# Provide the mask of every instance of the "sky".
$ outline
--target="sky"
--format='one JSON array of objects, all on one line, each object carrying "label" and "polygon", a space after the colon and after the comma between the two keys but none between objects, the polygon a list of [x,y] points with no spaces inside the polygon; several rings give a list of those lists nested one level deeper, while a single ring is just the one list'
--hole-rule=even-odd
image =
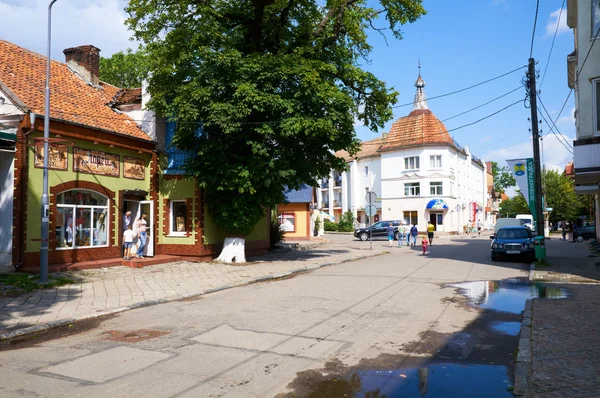
[{"label": "sky", "polygon": [[[403,40],[397,40],[388,34],[387,41],[377,32],[370,32],[369,39],[374,48],[369,61],[363,66],[399,92],[398,105],[413,102],[420,59],[422,77],[426,83],[425,92],[428,98],[459,90],[498,76],[523,66],[521,70],[464,92],[428,101],[429,108],[442,121],[483,104],[522,86],[529,57],[537,0],[465,0],[459,1],[423,0],[427,14],[412,24],[403,26]],[[506,165],[505,160],[532,156],[530,109],[525,107],[523,101],[487,119],[467,127],[462,126],[475,122],[525,97],[525,89],[521,88],[487,105],[444,122],[450,133],[462,147],[468,146],[471,152],[480,159],[497,161],[501,166]],[[58,0],[52,8],[52,58],[64,62],[63,49],[91,43],[101,49],[101,55],[107,57],[118,51],[137,47],[124,23],[127,16],[123,10],[127,0]],[[557,118],[570,90],[567,85],[567,55],[574,50],[573,33],[566,25],[566,10],[559,16],[564,0],[540,0],[533,53],[540,75],[538,86],[543,103],[553,120]],[[40,53],[46,53],[46,27],[48,0],[0,0],[0,38]],[[561,170],[573,156],[559,141],[544,122],[541,127],[544,136],[542,150],[544,163],[547,168]],[[575,135],[573,95],[571,96],[557,122],[558,129],[571,145]],[[360,125],[356,126],[357,136],[363,140],[372,139],[389,130],[394,120],[407,115],[412,106],[394,108],[394,117],[380,132],[373,132]],[[557,23],[558,28],[551,58],[547,63]]]}]

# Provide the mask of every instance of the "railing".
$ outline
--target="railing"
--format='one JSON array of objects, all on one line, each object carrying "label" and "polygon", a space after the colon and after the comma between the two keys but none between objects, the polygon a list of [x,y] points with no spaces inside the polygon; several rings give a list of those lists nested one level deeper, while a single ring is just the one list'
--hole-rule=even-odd
[{"label": "railing", "polygon": [[322,189],[326,189],[329,188],[329,184],[328,180],[326,181],[321,183],[321,187]]},{"label": "railing", "polygon": [[177,150],[168,150],[167,153],[168,159],[168,163],[167,168],[165,172],[167,174],[181,174],[184,172],[184,168],[185,162],[190,155],[191,157],[191,153],[189,152]]}]

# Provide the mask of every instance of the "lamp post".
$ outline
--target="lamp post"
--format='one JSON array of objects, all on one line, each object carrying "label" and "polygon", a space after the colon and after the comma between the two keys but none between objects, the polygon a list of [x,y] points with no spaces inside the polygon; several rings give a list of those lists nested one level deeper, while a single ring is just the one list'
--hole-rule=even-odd
[{"label": "lamp post", "polygon": [[44,143],[43,176],[43,188],[41,202],[41,211],[42,215],[41,230],[40,267],[40,283],[46,283],[48,280],[48,251],[49,229],[49,207],[48,184],[49,137],[50,111],[50,73],[51,39],[51,11],[52,7],[57,0],[53,0],[49,3],[48,10],[47,50],[46,80],[44,110]]}]

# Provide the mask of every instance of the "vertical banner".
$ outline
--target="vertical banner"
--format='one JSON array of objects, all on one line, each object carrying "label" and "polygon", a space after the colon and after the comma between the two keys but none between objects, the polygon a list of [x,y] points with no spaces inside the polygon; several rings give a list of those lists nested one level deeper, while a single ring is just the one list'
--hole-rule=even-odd
[{"label": "vertical banner", "polygon": [[510,170],[514,177],[520,190],[529,206],[530,210],[535,222],[537,223],[537,215],[535,209],[536,194],[535,191],[534,163],[533,158],[528,158],[524,159],[514,159],[506,161]]}]

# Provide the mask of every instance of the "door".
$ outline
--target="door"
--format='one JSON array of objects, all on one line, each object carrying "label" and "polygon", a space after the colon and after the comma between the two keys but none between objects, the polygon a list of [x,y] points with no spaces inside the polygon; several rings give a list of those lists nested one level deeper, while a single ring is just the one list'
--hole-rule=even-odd
[{"label": "door", "polygon": [[146,245],[143,252],[143,256],[154,257],[154,250],[153,225],[154,219],[153,208],[153,201],[140,201],[138,211],[137,210],[136,221],[144,212],[148,215],[146,219],[147,223],[147,228],[146,232],[147,236]]},{"label": "door", "polygon": [[437,229],[437,213],[430,213],[430,223],[434,225],[436,231]]}]

